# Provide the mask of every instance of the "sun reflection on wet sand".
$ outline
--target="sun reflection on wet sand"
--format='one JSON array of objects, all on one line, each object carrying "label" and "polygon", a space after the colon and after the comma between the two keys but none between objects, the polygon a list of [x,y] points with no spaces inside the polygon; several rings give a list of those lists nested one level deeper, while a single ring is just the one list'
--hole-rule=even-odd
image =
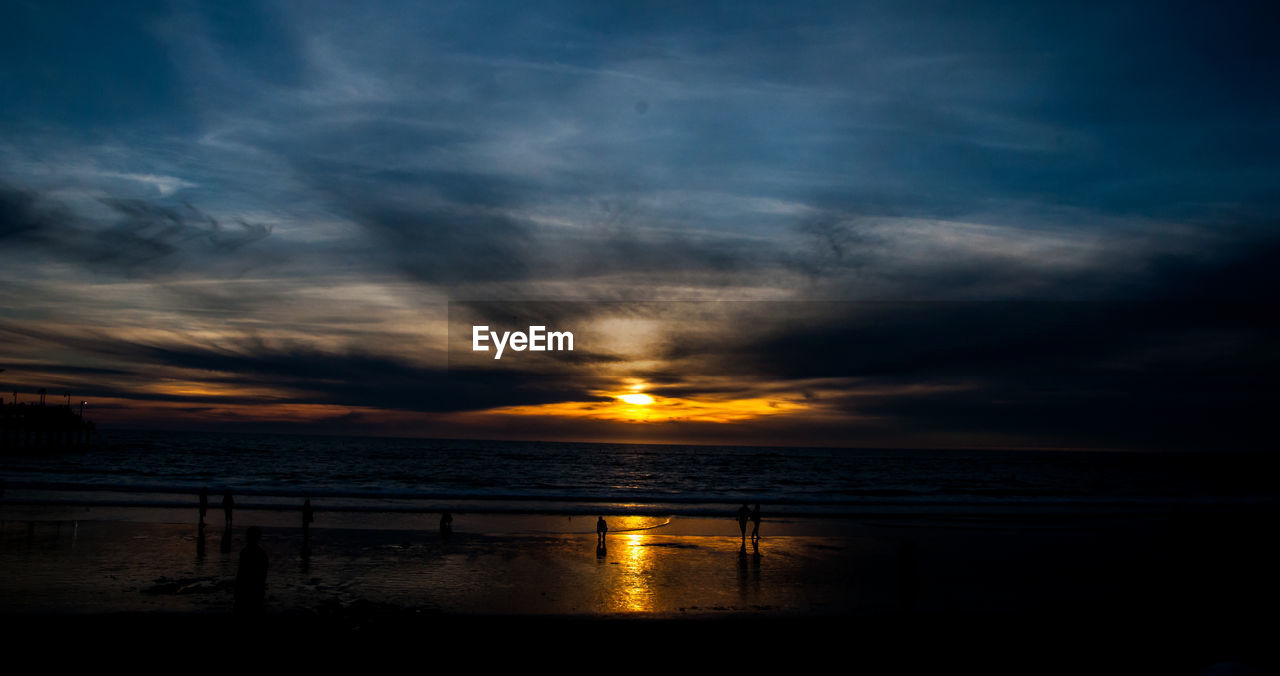
[{"label": "sun reflection on wet sand", "polygon": [[649,537],[647,529],[653,527],[653,519],[642,517],[615,517],[609,521],[612,534],[608,539],[609,564],[618,563],[611,572],[614,590],[607,601],[608,612],[651,612],[654,607],[654,590],[652,584],[652,556],[650,548],[644,545]]},{"label": "sun reflection on wet sand", "polygon": [[[435,533],[393,529],[322,527],[312,533],[314,551],[304,568],[300,563],[301,531],[275,523],[249,508],[236,521],[266,524],[263,541],[269,557],[268,580],[272,613],[321,608],[339,612],[361,599],[390,611],[534,615],[688,616],[745,613],[843,612],[854,607],[893,610],[898,546],[896,540],[773,536],[762,549],[762,559],[742,561],[739,535],[700,534],[665,526],[666,518],[610,516],[606,554],[596,557],[594,527],[565,521],[560,533],[479,529],[474,516],[460,520],[469,527],[443,543]],[[6,505],[0,520],[0,606],[14,611],[101,611],[228,612],[244,527],[237,527],[227,552],[220,551],[221,529],[214,525],[207,530],[205,556],[199,556],[195,524],[118,521],[20,521],[13,505]],[[735,523],[721,523],[713,531],[737,530]],[[856,562],[861,575],[849,578]]]}]

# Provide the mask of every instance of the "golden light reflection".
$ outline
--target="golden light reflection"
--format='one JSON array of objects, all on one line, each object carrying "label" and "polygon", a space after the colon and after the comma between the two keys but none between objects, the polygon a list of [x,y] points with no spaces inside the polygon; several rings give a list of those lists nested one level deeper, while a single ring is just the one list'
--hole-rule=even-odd
[{"label": "golden light reflection", "polygon": [[636,528],[647,528],[652,525],[652,519],[644,517],[614,517],[609,520],[611,531],[618,534],[610,536],[608,544],[610,554],[609,560],[618,562],[616,586],[610,603],[613,612],[648,612],[654,609],[654,591],[652,583],[652,555],[649,547],[645,545],[648,536],[645,531],[621,532]]}]

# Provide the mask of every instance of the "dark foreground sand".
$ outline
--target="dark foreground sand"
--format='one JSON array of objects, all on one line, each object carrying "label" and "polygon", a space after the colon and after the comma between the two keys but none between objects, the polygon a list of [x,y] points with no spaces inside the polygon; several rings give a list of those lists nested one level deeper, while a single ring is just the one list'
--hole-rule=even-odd
[{"label": "dark foreground sand", "polygon": [[[495,630],[511,645],[553,632],[609,651],[652,641],[734,650],[855,652],[858,662],[1034,662],[1033,672],[1066,665],[1103,673],[1102,663],[1138,671],[1189,673],[1225,660],[1267,668],[1275,665],[1278,564],[1266,515],[906,519],[766,522],[758,554],[743,543],[732,520],[613,518],[606,552],[597,552],[593,518],[457,515],[455,535],[445,542],[433,530],[373,527],[333,518],[348,527],[314,527],[311,557],[301,557],[301,531],[283,514],[240,512],[224,552],[221,514],[206,529],[202,553],[194,525],[86,508],[7,508],[0,509],[0,613],[6,636],[74,634],[180,644],[185,636],[221,634],[241,640],[374,641],[407,648],[429,636],[456,645],[482,645]],[[266,617],[248,627],[231,617],[232,585],[245,526],[261,523],[270,563]]]}]

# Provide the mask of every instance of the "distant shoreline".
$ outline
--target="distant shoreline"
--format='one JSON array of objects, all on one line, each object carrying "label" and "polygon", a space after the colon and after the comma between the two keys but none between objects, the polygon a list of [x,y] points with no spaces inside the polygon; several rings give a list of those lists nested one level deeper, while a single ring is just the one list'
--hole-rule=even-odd
[{"label": "distant shoreline", "polygon": [[[1280,510],[1280,497],[1257,495],[1235,496],[1038,496],[872,496],[837,500],[703,496],[647,495],[544,495],[525,493],[480,494],[470,493],[343,492],[252,489],[232,492],[237,498],[236,509],[269,512],[297,512],[303,499],[311,499],[316,513],[432,514],[447,511],[494,515],[541,515],[582,516],[597,515],[708,518],[732,518],[741,504],[761,503],[773,518],[857,519],[871,517],[937,517],[960,516],[984,517],[1117,515],[1124,516],[1175,516],[1186,513]],[[177,490],[173,487],[150,487],[11,483],[0,503],[9,507],[118,509],[195,510],[197,490]],[[211,491],[215,504],[223,492]],[[221,508],[211,503],[211,512]]]}]

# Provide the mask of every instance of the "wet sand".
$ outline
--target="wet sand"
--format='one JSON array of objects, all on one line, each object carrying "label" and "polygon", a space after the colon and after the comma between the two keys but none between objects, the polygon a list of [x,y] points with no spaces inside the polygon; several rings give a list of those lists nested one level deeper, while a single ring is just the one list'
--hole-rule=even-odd
[{"label": "wet sand", "polygon": [[[270,557],[268,611],[322,613],[359,603],[400,607],[416,613],[574,615],[640,614],[663,617],[693,614],[836,614],[858,608],[871,612],[891,612],[895,606],[894,589],[875,584],[857,584],[893,574],[895,543],[867,535],[778,535],[761,540],[759,552],[749,544],[743,551],[741,536],[713,533],[728,530],[722,523],[640,517],[612,519],[605,551],[597,552],[593,519],[555,517],[488,517],[463,525],[446,541],[433,531],[350,528],[313,528],[311,557],[301,557],[301,528],[265,525],[263,545]],[[222,526],[207,526],[202,555],[195,527],[183,524],[88,520],[35,520],[0,522],[0,569],[7,572],[0,584],[7,613],[75,613],[115,611],[228,612],[238,553],[243,546],[243,527],[232,528],[230,547],[224,551]],[[822,531],[821,524],[797,524],[794,531]],[[866,572],[866,578],[849,577],[855,567]]]},{"label": "wet sand", "polygon": [[56,508],[7,506],[0,509],[0,618],[29,630],[44,623],[161,631],[229,622],[236,563],[247,525],[261,525],[270,562],[266,619],[280,630],[349,631],[376,626],[381,634],[488,624],[524,626],[611,627],[684,623],[737,637],[745,624],[768,623],[770,632],[802,641],[839,626],[880,638],[882,648],[916,635],[948,640],[997,630],[1022,642],[1000,648],[1006,653],[1089,635],[1080,655],[1122,636],[1136,659],[1147,635],[1173,663],[1237,654],[1265,662],[1274,630],[1276,556],[1257,535],[1265,524],[1242,515],[1174,518],[946,519],[765,521],[758,555],[730,519],[611,517],[606,551],[597,552],[593,518],[531,515],[456,516],[454,536],[443,541],[426,517],[320,514],[311,535],[312,555],[304,558],[295,514],[239,511],[224,552],[221,512],[211,510],[202,552],[194,524],[165,522],[163,510],[130,514],[83,507]]}]

